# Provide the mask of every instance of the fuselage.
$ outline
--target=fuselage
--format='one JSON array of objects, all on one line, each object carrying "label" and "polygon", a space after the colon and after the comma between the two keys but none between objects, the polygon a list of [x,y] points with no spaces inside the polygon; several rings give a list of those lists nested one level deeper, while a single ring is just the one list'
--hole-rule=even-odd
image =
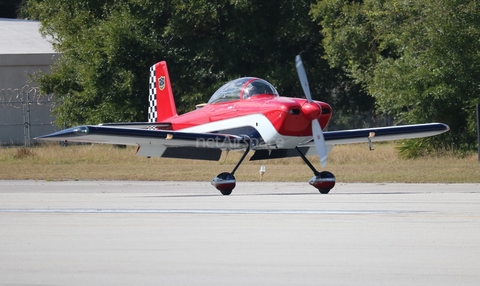
[{"label": "fuselage", "polygon": [[310,103],[305,99],[275,96],[268,94],[260,94],[249,98],[203,105],[203,107],[187,113],[169,118],[164,121],[171,124],[169,129],[188,132],[200,132],[234,134],[240,134],[259,139],[265,142],[273,142],[280,138],[293,141],[289,145],[310,139],[312,135],[312,120],[318,118],[322,129],[326,127],[332,115],[332,108],[324,102],[314,101]]}]

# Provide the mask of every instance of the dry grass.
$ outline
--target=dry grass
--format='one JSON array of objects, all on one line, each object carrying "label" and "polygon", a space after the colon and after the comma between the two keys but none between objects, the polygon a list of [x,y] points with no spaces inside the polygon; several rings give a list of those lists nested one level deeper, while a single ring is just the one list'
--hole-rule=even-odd
[{"label": "dry grass", "polygon": [[[45,145],[31,149],[19,148],[0,148],[0,179],[66,180],[174,180],[178,181],[187,180],[208,181],[221,172],[232,170],[241,154],[231,151],[228,156],[224,154],[219,162],[141,157],[134,156],[135,148],[129,147],[123,149],[108,145],[81,145],[64,147],[57,145]],[[477,153],[461,159],[451,155],[407,160],[399,158],[394,144],[377,144],[374,151],[369,151],[367,146],[363,144],[335,146],[329,157],[327,169],[335,174],[338,182],[370,182],[445,183],[480,183],[480,165],[477,160]],[[312,173],[300,158],[269,160],[250,162],[247,158],[234,175],[240,181],[256,181],[260,180],[259,171],[261,165],[267,166],[263,181],[306,181],[312,177]],[[311,158],[315,166],[319,165],[316,156]]]}]

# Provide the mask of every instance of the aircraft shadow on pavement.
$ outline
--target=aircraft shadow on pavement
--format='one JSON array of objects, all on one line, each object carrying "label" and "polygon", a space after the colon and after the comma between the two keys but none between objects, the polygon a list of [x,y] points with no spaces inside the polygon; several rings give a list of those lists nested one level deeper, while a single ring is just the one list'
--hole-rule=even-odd
[{"label": "aircraft shadow on pavement", "polygon": [[315,192],[290,192],[286,193],[284,192],[274,193],[270,192],[264,193],[244,193],[238,192],[233,194],[229,196],[223,196],[220,194],[215,193],[203,194],[161,194],[145,196],[140,197],[150,197],[155,198],[166,197],[170,198],[177,197],[181,198],[182,197],[228,197],[232,196],[237,197],[248,197],[271,196],[305,196],[309,195],[320,196],[325,196],[356,195],[397,195],[414,194],[418,194],[418,192],[383,192],[359,192],[337,193],[333,192],[327,195],[319,194]]}]

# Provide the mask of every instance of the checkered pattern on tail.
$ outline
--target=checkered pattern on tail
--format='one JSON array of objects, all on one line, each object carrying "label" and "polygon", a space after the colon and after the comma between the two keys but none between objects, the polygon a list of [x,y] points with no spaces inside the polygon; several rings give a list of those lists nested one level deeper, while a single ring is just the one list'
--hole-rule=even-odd
[{"label": "checkered pattern on tail", "polygon": [[158,115],[157,114],[157,106],[156,85],[156,76],[155,65],[151,67],[150,68],[149,91],[149,99],[148,118],[148,122],[157,122]]}]

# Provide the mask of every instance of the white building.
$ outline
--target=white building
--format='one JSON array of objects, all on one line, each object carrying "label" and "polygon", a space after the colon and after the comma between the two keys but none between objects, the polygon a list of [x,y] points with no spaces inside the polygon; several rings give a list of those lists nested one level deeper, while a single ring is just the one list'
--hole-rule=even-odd
[{"label": "white building", "polygon": [[31,80],[28,76],[39,71],[47,73],[51,71],[50,67],[59,54],[54,51],[50,42],[41,36],[39,30],[40,22],[34,21],[0,18],[0,145],[19,144],[30,145],[30,138],[55,131],[55,128],[52,123],[54,119],[51,115],[51,98],[41,98],[35,87],[39,85]]}]

